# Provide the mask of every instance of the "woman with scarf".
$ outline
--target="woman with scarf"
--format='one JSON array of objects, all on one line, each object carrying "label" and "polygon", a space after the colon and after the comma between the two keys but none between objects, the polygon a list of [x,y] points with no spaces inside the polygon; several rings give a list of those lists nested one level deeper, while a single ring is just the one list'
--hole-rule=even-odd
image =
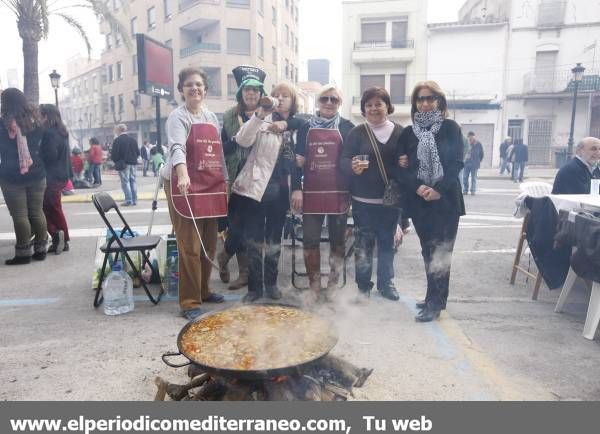
[{"label": "woman with scarf", "polygon": [[233,184],[230,207],[234,207],[243,218],[243,233],[249,265],[248,292],[244,298],[244,303],[253,302],[262,297],[264,288],[267,296],[273,299],[281,299],[281,293],[277,286],[278,264],[281,248],[281,239],[286,213],[289,208],[289,198],[288,177],[295,168],[295,158],[290,131],[273,130],[274,122],[284,121],[283,130],[288,129],[299,120],[293,117],[297,110],[297,99],[295,87],[286,83],[280,83],[271,90],[271,97],[277,100],[275,110],[260,105],[255,115],[243,124],[235,137],[237,144],[243,148],[252,148],[244,165]]},{"label": "woman with scarf", "polygon": [[[42,260],[46,259],[47,239],[47,225],[42,206],[46,184],[46,174],[40,150],[43,132],[37,110],[29,104],[22,92],[15,88],[6,88],[0,96],[0,186],[8,209],[12,218],[16,237],[15,257],[5,261],[6,265],[30,264],[31,259]],[[32,252],[32,234],[33,236],[33,255]]]},{"label": "woman with scarf", "polygon": [[51,104],[41,104],[40,113],[43,124],[46,129],[43,137],[41,150],[47,173],[46,179],[47,185],[44,196],[43,209],[47,222],[48,231],[51,237],[52,243],[47,252],[58,254],[64,251],[68,251],[70,238],[66,219],[62,208],[61,197],[70,175],[70,158],[68,133],[57,107]]},{"label": "woman with scarf", "polygon": [[466,214],[458,175],[463,166],[463,138],[459,124],[447,118],[448,114],[446,96],[435,81],[425,81],[416,84],[411,97],[413,126],[405,129],[400,137],[399,156],[406,154],[408,158],[408,168],[398,161],[397,179],[407,192],[406,211],[412,221],[420,240],[427,279],[426,299],[416,304],[420,311],[415,319],[419,322],[428,322],[438,318],[441,310],[445,309],[448,296],[451,259],[460,216]]},{"label": "woman with scarf", "polygon": [[[337,286],[345,254],[345,240],[348,210],[350,205],[349,186],[349,177],[340,171],[339,162],[342,150],[343,142],[354,125],[340,116],[339,109],[342,103],[341,91],[333,85],[326,85],[320,91],[317,98],[318,112],[298,132],[295,152],[298,167],[292,181],[291,206],[297,212],[303,211],[303,252],[312,298],[316,299],[322,296],[325,301],[329,299],[331,291]],[[321,228],[326,215],[330,245],[329,261],[330,267],[325,293],[321,287],[320,254]]]},{"label": "woman with scarf", "polygon": [[[344,142],[340,165],[343,172],[351,178],[350,192],[352,197],[352,214],[355,225],[355,253],[356,281],[360,294],[368,297],[374,284],[371,280],[373,260],[373,250],[376,241],[378,250],[377,273],[377,288],[383,297],[394,301],[400,299],[393,282],[394,272],[393,262],[394,258],[394,236],[399,218],[399,209],[383,206],[383,200],[386,184],[384,176],[390,179],[397,166],[398,154],[397,145],[403,128],[388,119],[388,115],[392,114],[394,110],[389,93],[382,87],[370,87],[361,96],[361,111],[367,122],[352,129]],[[381,161],[384,167],[379,166]]]}]

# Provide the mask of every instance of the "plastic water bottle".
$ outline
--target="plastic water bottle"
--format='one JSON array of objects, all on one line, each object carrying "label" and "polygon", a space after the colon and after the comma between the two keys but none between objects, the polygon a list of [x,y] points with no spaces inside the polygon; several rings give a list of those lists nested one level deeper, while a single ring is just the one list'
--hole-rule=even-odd
[{"label": "plastic water bottle", "polygon": [[130,277],[123,269],[121,261],[115,261],[112,267],[112,270],[104,282],[103,286],[104,306],[104,313],[107,315],[117,315],[129,312],[134,309],[133,290],[133,283]]},{"label": "plastic water bottle", "polygon": [[177,296],[178,292],[179,273],[178,260],[178,250],[172,250],[168,258],[167,265],[167,292],[169,296]]}]

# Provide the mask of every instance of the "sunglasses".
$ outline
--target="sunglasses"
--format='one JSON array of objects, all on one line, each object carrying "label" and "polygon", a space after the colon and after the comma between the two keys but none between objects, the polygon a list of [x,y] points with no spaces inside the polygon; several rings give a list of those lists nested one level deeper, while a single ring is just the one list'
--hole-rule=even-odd
[{"label": "sunglasses", "polygon": [[322,96],[319,98],[319,102],[323,104],[329,103],[334,104],[334,105],[339,103],[340,101],[340,99],[334,96]]},{"label": "sunglasses", "polygon": [[425,102],[432,103],[435,101],[437,101],[439,99],[437,95],[427,95],[425,96],[418,96],[416,97],[416,101],[419,103]]}]

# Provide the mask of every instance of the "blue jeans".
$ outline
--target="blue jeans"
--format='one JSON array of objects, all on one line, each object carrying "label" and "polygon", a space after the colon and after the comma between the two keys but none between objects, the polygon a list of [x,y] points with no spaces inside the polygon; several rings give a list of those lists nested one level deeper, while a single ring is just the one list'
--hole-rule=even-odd
[{"label": "blue jeans", "polygon": [[501,176],[506,171],[509,175],[511,172],[511,165],[507,158],[501,158],[500,172]]},{"label": "blue jeans", "polygon": [[136,165],[130,165],[128,164],[124,170],[118,171],[121,183],[121,187],[124,193],[125,197],[125,201],[135,205],[137,202],[136,172]]},{"label": "blue jeans", "polygon": [[516,181],[523,182],[524,171],[525,167],[525,162],[514,162],[513,165],[512,175],[512,179]]},{"label": "blue jeans", "polygon": [[143,160],[143,175],[144,177],[147,176],[147,172],[150,164],[150,160]]},{"label": "blue jeans", "polygon": [[474,167],[467,163],[466,163],[464,167],[463,178],[463,192],[469,192],[469,175],[471,178],[471,186],[470,190],[473,194],[476,190],[477,178],[478,167]]},{"label": "blue jeans", "polygon": [[93,184],[100,184],[102,183],[101,176],[101,164],[92,164],[92,166]]},{"label": "blue jeans", "polygon": [[355,276],[358,287],[361,292],[369,292],[374,285],[371,280],[373,264],[373,251],[376,241],[378,250],[377,271],[377,288],[383,290],[392,283],[394,275],[394,235],[399,216],[399,210],[381,205],[364,203],[352,200],[352,213],[355,225]]}]

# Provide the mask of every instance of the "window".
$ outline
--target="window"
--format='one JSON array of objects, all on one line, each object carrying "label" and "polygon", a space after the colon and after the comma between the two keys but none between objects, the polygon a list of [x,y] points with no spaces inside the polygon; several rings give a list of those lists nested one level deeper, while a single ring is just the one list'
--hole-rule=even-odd
[{"label": "window", "polygon": [[558,51],[549,51],[541,52],[536,52],[534,87],[535,92],[555,92],[555,80],[557,59]]},{"label": "window", "polygon": [[262,16],[264,13],[264,0],[258,0],[258,11]]},{"label": "window", "polygon": [[147,10],[147,13],[148,29],[154,29],[156,26],[156,12],[155,7],[152,7]]},{"label": "window", "polygon": [[406,87],[406,76],[403,74],[391,74],[390,79],[390,92],[391,100],[393,104],[406,104],[406,95],[405,91]]},{"label": "window", "polygon": [[113,69],[113,65],[108,65],[108,81],[109,83],[114,81]]},{"label": "window", "polygon": [[257,34],[258,38],[257,54],[259,58],[264,59],[264,39],[262,35],[261,34]]},{"label": "window", "polygon": [[385,36],[386,30],[386,22],[380,22],[378,23],[361,23],[361,41],[364,43],[385,42],[386,38]]},{"label": "window", "polygon": [[227,77],[227,93],[228,97],[232,98],[236,98],[235,97],[237,90],[237,84],[233,75],[234,74],[228,74]]},{"label": "window", "polygon": [[168,47],[172,47],[172,39],[169,39],[165,41],[165,45]]},{"label": "window", "polygon": [[138,90],[134,90],[133,95],[132,104],[135,108],[139,107],[141,102],[141,98]]},{"label": "window", "polygon": [[250,0],[227,0],[227,6],[233,7],[248,8],[249,8],[250,4]]},{"label": "window", "polygon": [[408,23],[405,21],[396,21],[392,23],[392,39],[391,43],[393,48],[407,48],[407,27]]},{"label": "window", "polygon": [[113,7],[114,11],[117,11],[119,9],[121,1],[119,0],[113,0]]},{"label": "window", "polygon": [[109,98],[107,94],[103,94],[102,99],[103,111],[105,114],[109,113]]},{"label": "window", "polygon": [[106,48],[107,50],[111,49],[111,45],[112,35],[111,33],[107,33],[105,39],[106,37]]},{"label": "window", "polygon": [[293,64],[291,64],[290,69],[290,79],[293,83],[294,81],[294,68]]},{"label": "window", "polygon": [[272,9],[272,22],[275,26],[277,22],[277,10],[275,6],[273,6]]},{"label": "window", "polygon": [[272,46],[272,63],[275,65],[277,65],[277,48],[274,46]]},{"label": "window", "polygon": [[173,12],[172,4],[172,0],[163,0],[164,10],[164,17],[165,21],[171,19]]},{"label": "window", "polygon": [[119,94],[118,97],[118,113],[123,113],[124,109],[124,99],[123,94]]},{"label": "window", "polygon": [[250,55],[250,30],[242,29],[237,29],[227,28],[227,49],[229,54],[233,54]]},{"label": "window", "polygon": [[286,43],[289,47],[290,43],[290,34],[289,27],[286,23],[285,28],[286,39]]},{"label": "window", "polygon": [[513,143],[517,143],[518,141],[522,141],[523,137],[523,130],[524,120],[520,120],[508,119],[508,135],[513,139]]},{"label": "window", "polygon": [[114,28],[112,33],[114,33],[115,47],[119,47],[120,46],[122,41],[122,37],[121,34],[117,28]]},{"label": "window", "polygon": [[551,145],[553,141],[553,121],[550,119],[528,119],[528,140],[529,164],[535,164],[546,165],[551,163]]},{"label": "window", "polygon": [[374,86],[385,87],[385,75],[382,74],[378,75],[360,75],[360,93],[362,94],[368,88]]},{"label": "window", "polygon": [[295,51],[297,54],[299,49],[298,44],[299,46],[298,41],[298,37],[296,37],[295,40]]},{"label": "window", "polygon": [[123,73],[122,62],[117,62],[116,65],[116,70],[117,80],[122,80],[123,78]]},{"label": "window", "polygon": [[110,111],[111,113],[115,113],[115,98],[116,97],[112,96],[110,98]]},{"label": "window", "polygon": [[220,68],[204,68],[208,78],[208,86],[207,97],[221,97],[221,85],[220,72]]},{"label": "window", "polygon": [[291,48],[293,52],[294,50],[294,34],[295,33],[291,32],[290,40],[291,44]]},{"label": "window", "polygon": [[132,67],[133,75],[137,75],[138,71],[137,59],[137,55],[136,54],[132,56]]},{"label": "window", "polygon": [[130,20],[130,25],[131,35],[134,36],[138,32],[137,29],[137,17],[135,17]]},{"label": "window", "polygon": [[287,59],[285,59],[285,78],[288,79],[289,77],[289,60]]},{"label": "window", "polygon": [[297,66],[295,69],[295,77],[296,83],[297,83],[299,79],[298,68]]},{"label": "window", "polygon": [[285,0],[285,5],[288,10],[289,8],[289,0]]}]

